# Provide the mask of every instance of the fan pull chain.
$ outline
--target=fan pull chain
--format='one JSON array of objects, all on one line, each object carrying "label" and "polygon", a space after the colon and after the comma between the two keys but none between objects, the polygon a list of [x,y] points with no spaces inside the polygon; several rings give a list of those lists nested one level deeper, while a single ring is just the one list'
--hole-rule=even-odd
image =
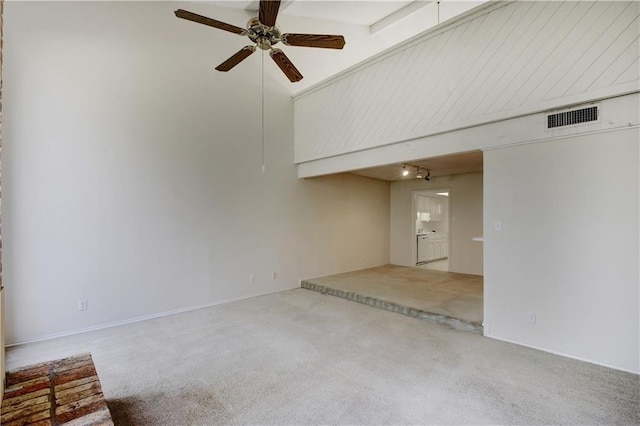
[{"label": "fan pull chain", "polygon": [[265,124],[265,112],[264,103],[265,105],[264,96],[264,57],[265,53],[263,50],[261,57],[261,97],[262,95],[261,104],[262,127],[261,134],[261,169],[264,174],[265,171],[265,144],[264,140]]}]

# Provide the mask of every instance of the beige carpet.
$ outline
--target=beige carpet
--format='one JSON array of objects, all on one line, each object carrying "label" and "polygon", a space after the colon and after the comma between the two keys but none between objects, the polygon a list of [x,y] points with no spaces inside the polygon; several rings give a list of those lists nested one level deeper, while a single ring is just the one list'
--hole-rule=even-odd
[{"label": "beige carpet", "polygon": [[482,324],[483,312],[483,276],[427,270],[420,268],[389,265],[305,280],[300,284],[303,288],[329,295],[339,297],[356,302],[448,326],[455,329],[483,334]]},{"label": "beige carpet", "polygon": [[9,349],[7,355],[9,368],[91,351],[115,425],[305,424],[640,424],[640,384],[638,376],[490,339],[302,289],[298,289],[158,319]]}]

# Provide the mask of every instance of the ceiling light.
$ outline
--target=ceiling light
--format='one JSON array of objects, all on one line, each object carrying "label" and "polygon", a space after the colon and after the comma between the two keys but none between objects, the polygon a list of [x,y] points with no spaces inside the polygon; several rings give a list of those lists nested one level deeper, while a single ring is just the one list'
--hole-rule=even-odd
[{"label": "ceiling light", "polygon": [[422,179],[422,173],[419,167],[417,167],[416,170],[416,178],[418,179]]},{"label": "ceiling light", "polygon": [[430,171],[428,170],[427,169],[427,173],[425,177],[424,176],[424,180],[428,182],[429,180],[430,182]]},{"label": "ceiling light", "polygon": [[402,172],[402,176],[405,177],[409,175],[409,170],[406,169],[406,165],[403,165],[402,167],[403,171]]}]

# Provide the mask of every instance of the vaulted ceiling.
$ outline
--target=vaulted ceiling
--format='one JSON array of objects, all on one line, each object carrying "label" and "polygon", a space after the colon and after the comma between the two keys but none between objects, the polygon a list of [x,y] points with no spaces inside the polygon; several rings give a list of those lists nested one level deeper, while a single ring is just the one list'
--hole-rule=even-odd
[{"label": "vaulted ceiling", "polygon": [[[291,87],[293,93],[299,92],[326,78],[363,60],[480,5],[486,1],[443,0],[439,2],[424,0],[346,0],[282,0],[278,16],[278,26],[287,31],[333,33],[354,30],[345,33],[347,43],[343,51],[322,52],[325,49],[311,49],[287,48],[287,53],[304,74],[304,79]],[[478,151],[451,156],[410,161],[407,165],[411,171],[410,176],[402,177],[402,163],[353,171],[354,174],[389,181],[415,179],[416,167],[430,171],[432,177],[477,172],[482,172],[482,152]],[[228,0],[211,2],[210,4],[245,11],[248,17],[257,15],[259,0]],[[199,13],[207,14],[206,9],[195,9]]]},{"label": "vaulted ceiling", "polygon": [[[281,2],[280,14],[284,15],[346,23],[356,25],[371,25],[412,3],[419,3],[424,6],[433,2],[424,0],[370,1],[325,1],[293,0],[285,0]],[[226,2],[231,7],[240,8],[250,11],[258,11],[259,0],[239,0]]]},{"label": "vaulted ceiling", "polygon": [[[304,75],[304,79],[290,87],[292,93],[297,93],[323,80],[368,58],[486,2],[486,0],[476,1],[443,0],[439,2],[423,0],[282,0],[277,23],[280,29],[290,32],[344,34],[346,39],[346,45],[343,51],[322,52],[326,49],[303,49],[297,48],[287,49],[287,54]],[[255,16],[258,9],[259,0],[224,0],[226,1],[195,2],[183,8],[216,19],[221,19],[210,14],[206,5],[212,5],[242,10],[247,13],[247,18]],[[230,24],[242,26],[243,22],[229,22]]]}]

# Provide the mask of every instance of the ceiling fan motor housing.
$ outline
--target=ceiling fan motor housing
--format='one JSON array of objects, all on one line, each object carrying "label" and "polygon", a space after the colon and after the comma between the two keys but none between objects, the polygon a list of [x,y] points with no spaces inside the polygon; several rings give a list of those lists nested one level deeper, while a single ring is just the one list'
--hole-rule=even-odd
[{"label": "ceiling fan motor housing", "polygon": [[270,50],[272,46],[281,41],[281,32],[276,26],[270,27],[266,26],[260,22],[257,17],[248,21],[247,26],[247,34],[250,39],[258,45],[262,50]]}]

